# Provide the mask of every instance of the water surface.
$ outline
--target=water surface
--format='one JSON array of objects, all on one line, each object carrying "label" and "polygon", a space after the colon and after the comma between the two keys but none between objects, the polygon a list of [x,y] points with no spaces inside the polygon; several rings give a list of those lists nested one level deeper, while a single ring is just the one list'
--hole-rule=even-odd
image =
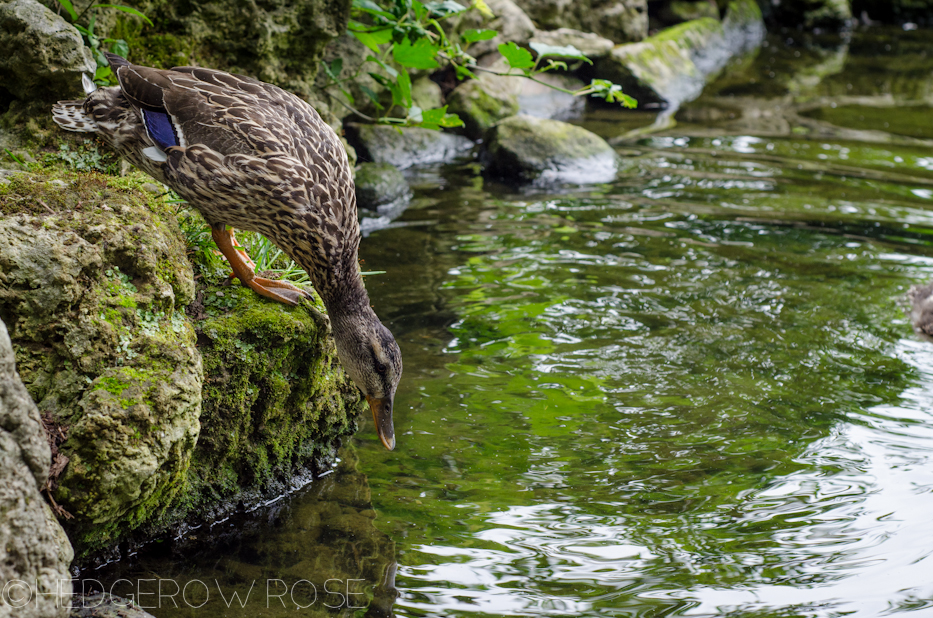
[{"label": "water surface", "polygon": [[[400,340],[406,369],[396,402],[397,450],[386,453],[369,424],[356,436],[336,475],[285,501],[229,539],[195,555],[148,557],[120,572],[123,576],[203,580],[245,593],[251,583],[307,578],[318,585],[313,603],[307,584],[294,598],[308,610],[284,609],[257,587],[252,609],[229,608],[215,597],[204,608],[150,609],[157,616],[277,616],[326,614],[320,578],[357,579],[355,603],[369,609],[334,609],[343,615],[451,616],[718,616],[743,617],[933,615],[933,345],[916,340],[905,318],[903,297],[910,285],[933,280],[933,150],[929,107],[933,93],[933,38],[927,32],[813,41],[773,37],[758,56],[733,69],[678,116],[681,124],[663,134],[618,142],[624,161],[616,183],[529,191],[484,180],[472,162],[415,173],[415,198],[396,226],[370,235],[361,249],[367,268],[388,270],[367,280],[376,309]],[[582,123],[613,138],[623,134],[606,110],[594,112]],[[889,45],[900,68],[875,73],[877,45]],[[898,118],[886,129],[875,120],[884,106]],[[767,107],[778,109],[772,116],[749,116]]]}]

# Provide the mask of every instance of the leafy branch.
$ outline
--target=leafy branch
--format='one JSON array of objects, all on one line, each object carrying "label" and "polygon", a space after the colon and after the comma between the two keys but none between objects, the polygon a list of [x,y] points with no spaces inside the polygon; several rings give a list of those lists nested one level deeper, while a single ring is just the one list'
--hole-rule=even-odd
[{"label": "leafy branch", "polygon": [[[540,74],[555,70],[568,70],[568,60],[592,63],[581,51],[572,46],[553,46],[536,43],[530,44],[537,56],[513,42],[503,43],[497,47],[510,68],[505,72],[480,66],[466,50],[471,44],[495,38],[499,33],[490,29],[469,29],[457,36],[448,35],[441,21],[470,10],[476,10],[488,18],[494,17],[484,0],[473,0],[471,7],[466,7],[453,0],[439,0],[423,3],[418,0],[386,0],[392,4],[384,7],[371,0],[354,0],[347,31],[372,52],[345,77],[341,77],[344,67],[343,58],[338,58],[323,67],[328,79],[327,87],[335,86],[346,100],[328,92],[336,101],[360,117],[371,122],[399,126],[419,126],[432,129],[461,126],[463,122],[456,114],[447,113],[447,106],[423,111],[412,100],[410,71],[441,69],[443,64],[453,68],[459,80],[475,78],[474,71],[527,78],[573,96],[593,96],[634,109],[637,101],[622,92],[622,87],[607,80],[595,79],[587,86],[574,90],[559,87],[538,78]],[[373,90],[358,80],[365,72],[391,94],[391,104],[385,104]],[[370,116],[359,110],[349,85],[355,83],[377,113]],[[404,118],[389,116],[394,106],[407,110]],[[374,63],[380,71],[364,69],[365,63]]]}]

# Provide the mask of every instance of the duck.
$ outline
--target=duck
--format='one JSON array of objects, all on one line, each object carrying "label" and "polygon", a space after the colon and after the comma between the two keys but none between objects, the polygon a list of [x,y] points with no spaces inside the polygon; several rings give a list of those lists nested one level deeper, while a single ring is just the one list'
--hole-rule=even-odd
[{"label": "duck", "polygon": [[86,74],[82,79],[85,99],[58,102],[52,109],[53,120],[65,130],[96,134],[121,157],[179,194],[201,213],[211,229],[212,237],[241,284],[274,301],[294,306],[312,295],[292,283],[256,276],[255,265],[235,238],[235,229],[257,232],[267,237],[307,272],[328,313],[339,362],[369,403],[379,438],[389,451],[396,447],[392,408],[402,369],[401,351],[394,337],[372,309],[359,267],[358,250],[361,238],[353,180],[347,154],[337,134],[305,100],[276,86],[245,76],[194,66],[160,69],[136,65],[113,53],[105,54],[118,85],[98,88]]}]

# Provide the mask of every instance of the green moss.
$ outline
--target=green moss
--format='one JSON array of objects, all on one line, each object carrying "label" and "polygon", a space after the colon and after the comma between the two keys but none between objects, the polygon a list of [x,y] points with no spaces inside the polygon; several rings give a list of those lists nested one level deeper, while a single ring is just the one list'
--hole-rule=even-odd
[{"label": "green moss", "polygon": [[195,464],[208,469],[226,465],[240,483],[264,485],[277,472],[286,471],[308,463],[308,455],[318,452],[355,429],[354,417],[359,409],[359,395],[339,367],[320,304],[292,308],[260,298],[247,288],[211,286],[204,291],[205,296],[225,299],[226,310],[214,309],[208,317],[198,323],[205,374],[205,401],[202,410],[202,431]]}]

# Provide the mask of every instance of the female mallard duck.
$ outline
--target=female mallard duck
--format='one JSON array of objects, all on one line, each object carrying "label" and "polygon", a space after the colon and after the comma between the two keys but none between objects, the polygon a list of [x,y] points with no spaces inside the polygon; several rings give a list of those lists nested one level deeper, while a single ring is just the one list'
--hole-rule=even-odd
[{"label": "female mallard duck", "polygon": [[113,54],[107,55],[120,86],[98,89],[85,77],[86,100],[60,102],[52,108],[55,122],[67,130],[97,133],[129,162],[175,190],[201,212],[210,225],[215,242],[242,283],[262,295],[295,306],[309,293],[288,283],[255,276],[253,263],[237,245],[232,228],[254,231],[267,236],[306,271],[328,310],[340,362],[370,403],[380,439],[390,451],[395,445],[391,406],[403,366],[396,341],[371,308],[358,265],[359,230],[354,187],[347,156],[336,134],[305,101],[275,86],[245,77],[192,66],[163,70],[133,65]]}]

